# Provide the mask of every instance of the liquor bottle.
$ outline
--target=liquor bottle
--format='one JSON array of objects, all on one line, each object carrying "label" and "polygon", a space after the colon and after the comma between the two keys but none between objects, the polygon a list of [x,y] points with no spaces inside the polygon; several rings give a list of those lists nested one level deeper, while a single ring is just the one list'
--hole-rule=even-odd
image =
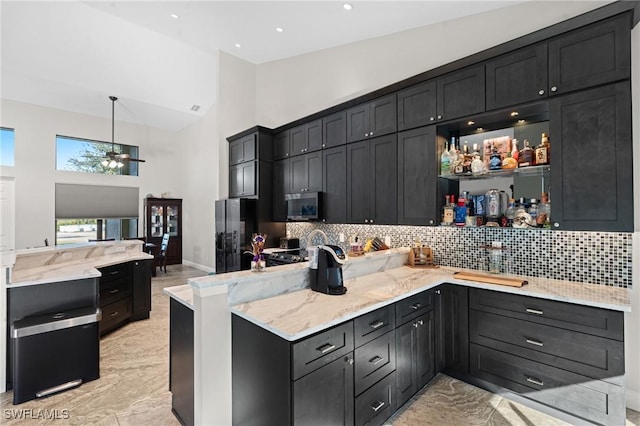
[{"label": "liquor bottle", "polygon": [[537,165],[550,164],[550,145],[548,140],[548,136],[546,133],[542,133],[540,145],[537,146],[535,152],[535,162]]},{"label": "liquor bottle", "polygon": [[471,172],[471,165],[473,158],[469,151],[468,145],[465,143],[463,151],[463,157],[462,169],[462,173],[467,174]]},{"label": "liquor bottle", "polygon": [[455,226],[465,226],[465,222],[467,214],[466,199],[462,196],[458,198],[458,202],[454,212],[455,218]]},{"label": "liquor bottle", "polygon": [[485,167],[484,162],[480,159],[480,155],[476,153],[474,153],[474,155],[473,159],[471,163],[471,170],[472,174],[477,175],[483,174],[485,171]]},{"label": "liquor bottle", "polygon": [[538,214],[536,223],[538,228],[550,228],[550,214],[551,208],[547,192],[543,192],[541,196],[540,204],[538,206]]},{"label": "liquor bottle", "polygon": [[455,143],[455,137],[452,136],[451,139],[449,153],[452,163],[453,161],[453,160],[457,158],[458,151],[456,150]]},{"label": "liquor bottle", "polygon": [[518,164],[517,160],[513,158],[511,152],[507,152],[506,156],[502,162],[502,168],[505,169],[514,169],[518,167]]},{"label": "liquor bottle", "polygon": [[467,192],[466,197],[467,201],[466,206],[467,204],[467,215],[470,216],[475,216],[476,214],[475,208],[475,204],[472,196]]},{"label": "liquor bottle", "polygon": [[513,226],[513,221],[515,217],[516,208],[515,205],[515,201],[512,197],[511,199],[510,197],[507,209],[505,211],[505,216],[507,220],[507,224],[508,228]]},{"label": "liquor bottle", "polygon": [[518,146],[518,141],[517,139],[513,139],[512,142],[512,147],[511,156],[516,160],[518,160],[519,155]]},{"label": "liquor bottle", "polygon": [[537,221],[538,211],[538,206],[537,201],[535,198],[531,198],[533,199],[530,199],[530,206],[528,210],[528,212],[531,217],[532,224],[536,225]]},{"label": "liquor bottle", "polygon": [[453,203],[454,195],[445,195],[445,202],[443,208],[443,216],[442,225],[449,226],[453,225],[455,218],[454,209],[455,205]]},{"label": "liquor bottle", "polygon": [[447,144],[445,140],[445,146],[443,152],[442,152],[440,161],[441,165],[441,175],[445,176],[451,174],[451,167],[450,169],[451,162],[451,158],[448,150],[447,149]]},{"label": "liquor bottle", "polygon": [[529,142],[526,138],[524,141],[524,147],[520,150],[519,154],[518,163],[518,167],[523,167],[535,165],[535,161],[533,149],[529,146]]},{"label": "liquor bottle", "polygon": [[502,167],[502,160],[501,155],[500,155],[495,147],[493,147],[489,162],[489,170],[500,170]]}]

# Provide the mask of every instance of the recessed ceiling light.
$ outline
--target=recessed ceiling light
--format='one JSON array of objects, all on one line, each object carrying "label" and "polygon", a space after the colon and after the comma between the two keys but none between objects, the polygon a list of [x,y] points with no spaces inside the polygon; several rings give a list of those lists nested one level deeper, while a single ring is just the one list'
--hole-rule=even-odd
[{"label": "recessed ceiling light", "polygon": [[510,115],[513,117],[517,116],[520,114],[516,111],[512,111]]},{"label": "recessed ceiling light", "polygon": [[279,27],[276,27],[275,30],[280,33],[282,33],[284,31],[283,28]]},{"label": "recessed ceiling light", "polygon": [[235,43],[235,47],[237,48],[241,48],[241,44],[239,43]]},{"label": "recessed ceiling light", "polygon": [[352,5],[349,3],[345,3],[344,5],[343,3],[343,8],[346,10],[350,10],[352,9]]},{"label": "recessed ceiling light", "polygon": [[175,19],[178,19],[179,17],[177,14],[173,13],[169,15],[171,16],[171,17]]}]

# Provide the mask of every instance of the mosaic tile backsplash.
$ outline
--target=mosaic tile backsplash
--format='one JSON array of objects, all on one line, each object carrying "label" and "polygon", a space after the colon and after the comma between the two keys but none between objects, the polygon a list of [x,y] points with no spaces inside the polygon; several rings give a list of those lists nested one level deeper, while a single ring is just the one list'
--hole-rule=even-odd
[{"label": "mosaic tile backsplash", "polygon": [[[389,235],[392,247],[409,247],[419,240],[433,249],[436,264],[487,271],[488,267],[488,250],[482,247],[499,240],[503,245],[503,272],[508,273],[628,288],[632,286],[632,233],[585,232],[491,228],[484,227],[474,228],[403,226],[341,224],[288,223],[287,230],[292,237],[298,237],[302,247],[306,247],[306,238],[312,230],[319,229],[326,233],[331,243],[348,249],[348,242],[356,235],[363,241],[375,237],[382,239]],[[318,244],[322,242],[319,236],[312,238],[312,244]],[[340,232],[345,234],[345,243],[339,243]]]}]

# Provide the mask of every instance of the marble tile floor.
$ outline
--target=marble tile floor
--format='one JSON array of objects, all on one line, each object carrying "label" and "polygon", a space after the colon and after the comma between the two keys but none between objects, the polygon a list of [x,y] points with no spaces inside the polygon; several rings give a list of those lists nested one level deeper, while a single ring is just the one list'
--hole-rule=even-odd
[{"label": "marble tile floor", "polygon": [[[167,266],[167,274],[160,272],[152,281],[152,299],[153,307],[150,319],[129,324],[101,339],[101,375],[99,379],[63,393],[13,406],[11,391],[0,394],[0,424],[27,426],[35,425],[176,426],[180,424],[171,412],[171,395],[168,389],[168,330],[169,298],[162,291],[163,287],[185,284],[188,278],[205,275],[202,271],[181,265]],[[567,424],[544,414],[444,375],[439,375],[428,388],[420,392],[384,425],[393,426],[462,425],[488,425],[495,426],[518,425],[553,426]],[[34,418],[20,420],[13,415],[16,409],[30,411],[32,418],[43,413],[59,417],[55,419]],[[640,413],[627,409],[627,426],[640,426]]]}]

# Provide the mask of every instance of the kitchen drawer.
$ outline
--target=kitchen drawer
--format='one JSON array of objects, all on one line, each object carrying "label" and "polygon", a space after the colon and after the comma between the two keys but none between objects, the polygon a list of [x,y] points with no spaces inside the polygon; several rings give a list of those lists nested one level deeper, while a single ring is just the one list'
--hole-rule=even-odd
[{"label": "kitchen drawer", "polygon": [[384,335],[360,347],[355,350],[355,393],[357,396],[382,378],[395,370],[396,364],[395,331],[390,331]]},{"label": "kitchen drawer", "polygon": [[350,321],[346,323],[325,331],[296,343],[292,347],[292,378],[295,380],[313,371],[354,350],[353,327],[353,322]]},{"label": "kitchen drawer", "polygon": [[573,331],[475,310],[470,310],[470,341],[502,351],[591,377],[622,385],[624,372],[624,343],[618,341]]},{"label": "kitchen drawer", "polygon": [[100,283],[101,285],[105,284],[121,279],[125,277],[130,277],[132,272],[130,263],[123,263],[104,267],[97,269],[101,272]]},{"label": "kitchen drawer", "polygon": [[469,308],[562,328],[617,340],[624,341],[624,316],[622,312],[568,303],[479,289],[471,288],[469,292]]},{"label": "kitchen drawer", "polygon": [[391,373],[361,395],[356,398],[355,403],[355,426],[380,426],[393,414],[393,410],[392,406],[395,399],[394,391],[395,373]]},{"label": "kitchen drawer", "polygon": [[395,305],[396,309],[396,324],[399,326],[433,309],[434,307],[434,303],[433,290],[429,290],[407,298],[397,302]]},{"label": "kitchen drawer", "polygon": [[393,303],[391,305],[384,307],[354,319],[355,347],[358,347],[390,331],[395,329],[395,309]]},{"label": "kitchen drawer", "polygon": [[131,283],[129,279],[119,279],[109,283],[106,285],[100,285],[100,306],[102,307],[110,304],[118,300],[131,295]]},{"label": "kitchen drawer", "polygon": [[592,422],[609,425],[619,424],[624,426],[625,418],[625,403],[623,387],[590,378],[492,349],[471,343],[470,348],[470,373],[476,377],[519,393],[525,397]]},{"label": "kitchen drawer", "polygon": [[131,316],[132,313],[131,298],[126,298],[102,307],[102,318],[100,322],[100,334],[102,335],[118,327],[120,323],[127,321]]}]

